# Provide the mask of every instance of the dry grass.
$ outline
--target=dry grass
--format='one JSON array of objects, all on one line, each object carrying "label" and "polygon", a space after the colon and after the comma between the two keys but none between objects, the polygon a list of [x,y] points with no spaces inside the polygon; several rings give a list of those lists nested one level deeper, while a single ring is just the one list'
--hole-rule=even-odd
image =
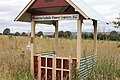
[{"label": "dry grass", "polygon": [[[24,65],[29,66],[29,58],[30,60],[29,55],[31,53],[27,52],[26,51],[26,45],[27,45],[29,41],[30,43],[30,38],[26,37],[22,37],[8,36],[0,36],[0,80],[14,80],[11,78],[13,71],[14,71]],[[110,56],[112,56],[116,58],[120,58],[120,48],[118,46],[120,43],[120,42],[112,41],[98,41],[98,58],[99,60],[103,58],[104,58],[104,56],[112,57]],[[76,57],[76,39],[70,40],[69,38],[68,40],[64,39],[59,39],[59,50],[57,56],[71,56]],[[54,39],[45,38],[41,39],[40,38],[36,38],[36,53],[44,52],[49,51],[54,51]],[[83,53],[87,53],[87,55],[89,55],[93,53],[93,41],[91,40],[83,40],[82,43],[82,51]],[[25,57],[23,60],[20,56],[20,55],[22,51],[25,51]],[[83,57],[83,54],[82,55]]]}]

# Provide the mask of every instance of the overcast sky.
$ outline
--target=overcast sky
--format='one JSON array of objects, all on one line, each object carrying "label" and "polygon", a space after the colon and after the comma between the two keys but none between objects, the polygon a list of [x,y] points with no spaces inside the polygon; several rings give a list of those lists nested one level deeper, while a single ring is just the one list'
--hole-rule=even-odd
[{"label": "overcast sky", "polygon": [[[30,31],[30,23],[13,22],[15,18],[26,5],[30,0],[0,0],[0,32],[4,32],[2,31],[6,28],[10,28],[11,30],[11,32],[26,32]],[[105,18],[108,22],[112,22],[117,17],[119,17],[118,13],[120,13],[120,0],[83,0],[89,5],[96,11]],[[59,24],[59,30],[64,30],[64,31],[68,30],[74,32],[76,31],[76,21],[71,21],[67,22],[61,21]],[[98,31],[109,31],[113,30],[120,31],[120,29],[116,29],[110,26],[111,25],[107,26],[104,23],[100,22],[98,26]],[[36,31],[52,32],[54,31],[54,27],[51,25],[52,26],[44,25],[39,25],[36,27]],[[87,32],[88,31],[93,31],[93,27],[92,26],[91,21],[88,21],[84,23],[83,31]],[[44,26],[46,27],[43,27]]]}]

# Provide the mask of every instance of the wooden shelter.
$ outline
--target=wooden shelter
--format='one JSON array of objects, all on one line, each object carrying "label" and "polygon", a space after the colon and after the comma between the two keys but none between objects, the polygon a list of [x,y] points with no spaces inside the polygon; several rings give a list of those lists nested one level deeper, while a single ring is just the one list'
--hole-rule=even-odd
[{"label": "wooden shelter", "polygon": [[[61,20],[77,20],[77,51],[77,67],[79,70],[80,66],[81,53],[82,46],[81,48],[82,41],[81,37],[82,33],[82,26],[83,20],[87,20],[89,19],[93,21],[94,31],[94,54],[97,54],[97,21],[104,21],[104,19],[92,9],[82,0],[31,0],[28,4],[21,12],[16,18],[15,21],[28,22],[32,23],[31,24],[31,73],[34,74],[34,59],[35,49],[35,45],[38,45],[36,44],[35,43],[35,28],[36,24],[45,24],[54,25],[55,27],[55,54],[58,53],[58,21]],[[54,66],[53,73],[53,74],[57,74],[55,72],[55,68]],[[54,79],[53,77],[52,80],[55,80],[55,75],[53,75]],[[53,62],[54,64],[52,65],[55,65],[55,62]]]}]

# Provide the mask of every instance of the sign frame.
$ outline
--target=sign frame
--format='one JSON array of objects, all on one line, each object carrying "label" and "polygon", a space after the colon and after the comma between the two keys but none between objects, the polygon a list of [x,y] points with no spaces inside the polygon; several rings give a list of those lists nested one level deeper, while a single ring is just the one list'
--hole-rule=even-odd
[{"label": "sign frame", "polygon": [[32,20],[35,21],[44,21],[57,20],[79,20],[79,14],[62,14],[60,15],[38,15],[32,16]]}]

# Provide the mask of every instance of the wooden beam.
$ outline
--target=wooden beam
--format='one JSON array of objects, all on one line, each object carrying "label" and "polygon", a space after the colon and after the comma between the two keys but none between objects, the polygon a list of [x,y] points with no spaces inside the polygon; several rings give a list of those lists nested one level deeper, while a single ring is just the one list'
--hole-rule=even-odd
[{"label": "wooden beam", "polygon": [[36,0],[31,0],[28,4],[19,14],[15,19],[14,21],[21,21],[19,19],[23,16],[21,15],[25,15],[24,14],[35,1]]},{"label": "wooden beam", "polygon": [[72,14],[80,14],[77,12],[49,12],[43,13],[45,12],[41,13],[43,12],[36,14],[32,14],[32,16],[36,16],[49,15],[62,15],[65,14],[63,15]]},{"label": "wooden beam", "polygon": [[33,21],[31,21],[31,74],[34,75],[34,60],[35,48],[35,27],[36,23]]},{"label": "wooden beam", "polygon": [[66,0],[75,10],[75,12],[79,12],[79,14],[81,14],[85,19],[89,19],[88,15],[87,15],[79,8],[70,0]]},{"label": "wooden beam", "polygon": [[54,45],[55,49],[55,54],[59,53],[58,52],[58,21],[55,21],[55,25],[54,23],[55,29],[55,41]]},{"label": "wooden beam", "polygon": [[93,20],[94,32],[94,44],[93,49],[95,50],[93,50],[95,55],[96,53],[97,55],[97,21],[95,20]]},{"label": "wooden beam", "polygon": [[81,47],[82,49],[82,24],[83,20],[78,20],[77,23],[77,69],[80,69],[80,60],[82,51]]},{"label": "wooden beam", "polygon": [[55,53],[53,57],[53,80],[56,80],[56,55],[58,52],[58,21],[55,21],[53,25],[55,26],[55,40],[54,45]]}]

